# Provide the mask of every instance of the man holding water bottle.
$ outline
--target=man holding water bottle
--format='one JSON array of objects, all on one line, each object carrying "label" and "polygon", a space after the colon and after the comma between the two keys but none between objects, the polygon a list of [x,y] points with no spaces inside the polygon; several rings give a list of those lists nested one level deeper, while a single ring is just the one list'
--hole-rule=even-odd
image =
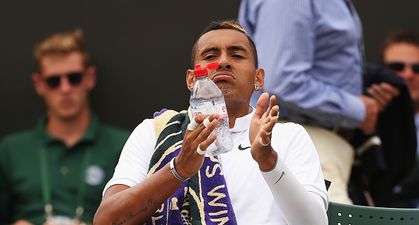
[{"label": "man holding water bottle", "polygon": [[[328,199],[320,164],[314,145],[304,129],[299,125],[291,123],[277,123],[279,108],[274,97],[265,93],[260,96],[256,108],[249,106],[250,98],[254,90],[258,90],[264,86],[264,70],[258,67],[256,49],[253,42],[241,26],[235,21],[212,22],[203,32],[192,49],[192,65],[204,66],[218,61],[219,67],[208,76],[223,93],[227,109],[230,129],[233,145],[231,151],[215,156],[208,154],[207,149],[217,138],[211,134],[217,125],[220,114],[191,116],[190,110],[177,113],[169,110],[161,112],[152,119],[146,119],[134,130],[124,147],[113,177],[105,187],[103,200],[95,216],[94,223],[99,224],[269,224],[327,224],[326,210]],[[186,81],[189,90],[194,86],[195,78],[193,70],[187,70]]]}]

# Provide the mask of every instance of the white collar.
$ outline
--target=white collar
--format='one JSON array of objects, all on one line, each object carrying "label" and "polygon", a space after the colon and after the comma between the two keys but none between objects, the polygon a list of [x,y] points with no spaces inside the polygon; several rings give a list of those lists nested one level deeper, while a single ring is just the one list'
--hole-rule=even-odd
[{"label": "white collar", "polygon": [[249,129],[252,116],[253,116],[255,110],[253,107],[249,106],[249,110],[248,114],[242,117],[236,118],[234,127],[230,129],[230,132],[235,133],[242,132]]}]

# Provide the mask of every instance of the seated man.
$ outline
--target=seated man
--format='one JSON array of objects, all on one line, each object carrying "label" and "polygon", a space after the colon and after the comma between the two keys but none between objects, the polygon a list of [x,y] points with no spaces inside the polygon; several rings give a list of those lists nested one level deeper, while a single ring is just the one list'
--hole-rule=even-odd
[{"label": "seated man", "polygon": [[[415,115],[416,135],[416,139],[419,140],[419,33],[408,30],[403,30],[392,33],[388,36],[384,42],[381,50],[380,59],[384,66],[392,71],[406,82],[410,96],[413,101]],[[416,165],[414,169],[401,184],[400,186],[394,189],[399,198],[403,200],[399,204],[404,207],[415,207],[419,208],[419,144],[417,144],[416,153]],[[401,168],[406,168],[405,164],[399,163],[397,166]],[[403,149],[405,153],[409,149]]]},{"label": "seated man", "polygon": [[[233,21],[212,22],[203,32],[193,46],[192,55],[192,64],[206,65],[213,62],[218,62],[219,66],[214,73],[209,73],[209,78],[213,80],[224,94],[229,118],[229,123],[234,145],[233,151],[217,156],[205,156],[205,150],[216,139],[211,134],[217,123],[219,114],[201,115],[194,118],[190,118],[190,110],[176,114],[166,123],[165,117],[168,112],[154,118],[145,120],[133,131],[124,148],[113,177],[105,187],[103,199],[95,215],[94,224],[252,224],[317,224],[327,224],[326,210],[328,199],[320,164],[314,145],[306,132],[301,126],[291,123],[277,123],[279,108],[274,97],[269,98],[267,93],[260,96],[256,108],[248,106],[253,90],[261,88],[264,84],[264,70],[258,67],[256,50],[253,42],[241,26]],[[186,72],[187,87],[192,87],[195,81],[192,69]],[[209,125],[202,122],[209,117]],[[166,124],[161,131],[161,123]],[[191,125],[198,123],[197,128]]]},{"label": "seated man", "polygon": [[124,143],[128,137],[128,132],[111,127],[100,122],[95,114],[91,112],[88,97],[96,82],[95,68],[90,65],[81,30],[67,33],[57,33],[40,42],[34,49],[34,56],[39,70],[33,74],[32,78],[35,89],[45,102],[46,110],[46,115],[41,118],[37,126],[32,129],[8,136],[0,144],[0,224],[13,224],[17,225],[42,224],[55,225],[62,224],[75,225],[83,222],[92,223],[94,214],[101,200],[101,193],[106,182],[111,177]]}]

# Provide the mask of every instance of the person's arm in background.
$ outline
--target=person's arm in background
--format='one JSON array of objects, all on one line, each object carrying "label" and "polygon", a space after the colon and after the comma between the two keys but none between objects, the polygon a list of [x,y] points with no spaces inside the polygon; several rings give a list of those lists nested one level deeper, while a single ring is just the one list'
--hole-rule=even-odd
[{"label": "person's arm in background", "polygon": [[[258,8],[258,12],[253,14],[254,24],[253,38],[257,47],[261,63],[267,72],[265,78],[265,86],[264,90],[278,97],[280,106],[286,105],[296,111],[308,113],[315,118],[328,121],[336,126],[352,128],[359,127],[364,121],[363,127],[368,129],[375,124],[376,116],[376,103],[370,98],[357,96],[331,84],[324,80],[320,80],[312,75],[315,49],[314,42],[316,35],[314,29],[315,24],[313,10],[313,0],[265,0]],[[347,74],[354,76],[361,76],[361,74]],[[246,2],[253,5],[254,2]],[[241,13],[245,13],[243,7]],[[247,16],[241,15],[241,19]]]}]

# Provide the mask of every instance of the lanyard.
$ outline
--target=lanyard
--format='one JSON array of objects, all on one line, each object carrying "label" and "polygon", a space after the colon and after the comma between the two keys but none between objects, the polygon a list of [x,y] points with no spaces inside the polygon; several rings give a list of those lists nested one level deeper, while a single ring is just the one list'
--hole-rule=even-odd
[{"label": "lanyard", "polygon": [[[44,209],[46,218],[53,218],[53,207],[51,203],[51,193],[50,182],[48,172],[48,167],[47,152],[44,146],[40,144],[40,165],[42,185],[42,193],[44,204]],[[84,211],[83,204],[85,188],[84,180],[85,174],[86,169],[89,162],[91,153],[90,149],[86,149],[80,174],[80,181],[78,189],[77,197],[76,202],[77,200],[77,206],[75,212],[75,219],[80,221]]]}]

